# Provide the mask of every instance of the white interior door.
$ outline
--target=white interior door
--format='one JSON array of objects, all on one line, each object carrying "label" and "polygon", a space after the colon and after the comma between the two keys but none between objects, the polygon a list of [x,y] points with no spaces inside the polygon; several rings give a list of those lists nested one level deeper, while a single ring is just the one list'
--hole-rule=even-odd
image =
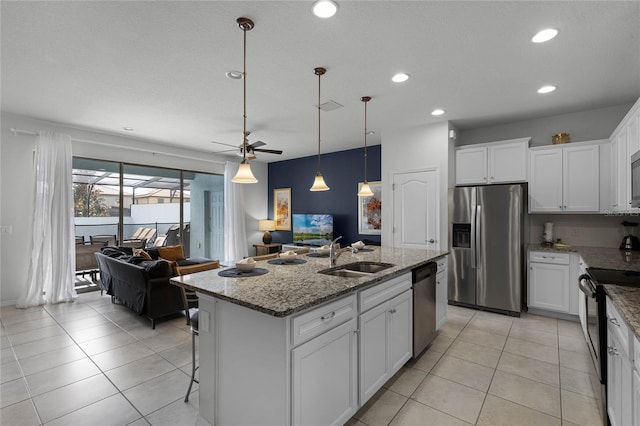
[{"label": "white interior door", "polygon": [[401,172],[393,175],[393,237],[394,247],[439,249],[439,197],[439,173],[438,168],[409,172]]}]

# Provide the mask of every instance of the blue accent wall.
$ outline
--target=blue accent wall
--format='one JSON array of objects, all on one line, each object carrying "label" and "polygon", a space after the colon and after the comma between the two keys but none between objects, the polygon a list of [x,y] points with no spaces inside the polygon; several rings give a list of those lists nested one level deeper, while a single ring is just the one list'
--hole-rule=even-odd
[{"label": "blue accent wall", "polygon": [[[326,184],[330,187],[330,191],[313,192],[309,191],[317,171],[317,155],[290,160],[268,163],[268,204],[269,218],[273,219],[273,189],[278,188],[291,188],[291,214],[332,214],[334,218],[334,237],[342,235],[341,245],[345,246],[359,240],[369,244],[380,244],[381,235],[362,235],[358,233],[358,182],[364,181],[364,148],[321,154],[321,170]],[[381,181],[381,145],[367,146],[367,181]],[[288,243],[292,242],[292,231],[272,231],[273,242]]]}]

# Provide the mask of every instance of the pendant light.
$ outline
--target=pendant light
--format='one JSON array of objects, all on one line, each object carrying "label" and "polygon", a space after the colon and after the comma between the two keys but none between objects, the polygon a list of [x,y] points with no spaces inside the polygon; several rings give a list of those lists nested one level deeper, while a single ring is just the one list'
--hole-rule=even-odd
[{"label": "pendant light", "polygon": [[320,91],[321,87],[320,84],[321,76],[326,73],[326,68],[318,67],[313,70],[318,77],[318,102],[317,106],[318,112],[318,144],[317,173],[310,191],[326,191],[330,189],[326,184],[320,171],[320,142],[321,140],[320,135],[321,135],[320,128],[321,130],[320,123],[321,110],[320,101]]},{"label": "pendant light", "polygon": [[246,129],[246,58],[246,38],[247,32],[254,28],[254,23],[250,18],[240,17],[236,21],[240,29],[243,30],[244,36],[244,42],[243,71],[242,75],[243,83],[243,143],[242,147],[243,155],[243,159],[236,174],[232,179],[232,183],[240,183],[244,184],[257,183],[258,181],[253,174],[247,160],[246,155],[248,144],[248,137],[249,133]]},{"label": "pendant light", "polygon": [[372,196],[374,195],[368,183],[367,178],[367,136],[368,132],[367,127],[367,104],[372,98],[368,96],[365,96],[360,99],[364,104],[364,118],[365,116],[364,124],[364,182],[359,191],[357,195],[360,197],[368,196]]}]

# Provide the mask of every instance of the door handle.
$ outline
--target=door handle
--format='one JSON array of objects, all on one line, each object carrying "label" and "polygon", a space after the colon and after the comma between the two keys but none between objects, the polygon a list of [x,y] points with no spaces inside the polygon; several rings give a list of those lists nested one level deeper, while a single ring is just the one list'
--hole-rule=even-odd
[{"label": "door handle", "polygon": [[434,243],[437,241],[435,239],[431,239],[427,241],[430,243]]}]

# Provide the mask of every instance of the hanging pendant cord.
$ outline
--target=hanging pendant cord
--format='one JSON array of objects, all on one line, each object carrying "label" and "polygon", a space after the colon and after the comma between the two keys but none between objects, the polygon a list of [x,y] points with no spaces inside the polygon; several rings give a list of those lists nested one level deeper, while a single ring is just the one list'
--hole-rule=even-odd
[{"label": "hanging pendant cord", "polygon": [[318,111],[318,160],[317,171],[319,174],[320,170],[320,142],[321,138],[320,119],[321,119],[320,94],[321,87],[320,85],[321,77],[322,73],[318,73],[318,107],[317,105]]},{"label": "hanging pendant cord", "polygon": [[367,103],[366,99],[364,103],[365,109],[365,124],[364,133],[365,131],[364,140],[364,183],[367,183]]},{"label": "hanging pendant cord", "polygon": [[247,114],[246,111],[246,61],[247,27],[243,26],[244,39],[243,40],[244,49],[243,58],[243,162],[246,162],[247,138],[246,123]]}]

